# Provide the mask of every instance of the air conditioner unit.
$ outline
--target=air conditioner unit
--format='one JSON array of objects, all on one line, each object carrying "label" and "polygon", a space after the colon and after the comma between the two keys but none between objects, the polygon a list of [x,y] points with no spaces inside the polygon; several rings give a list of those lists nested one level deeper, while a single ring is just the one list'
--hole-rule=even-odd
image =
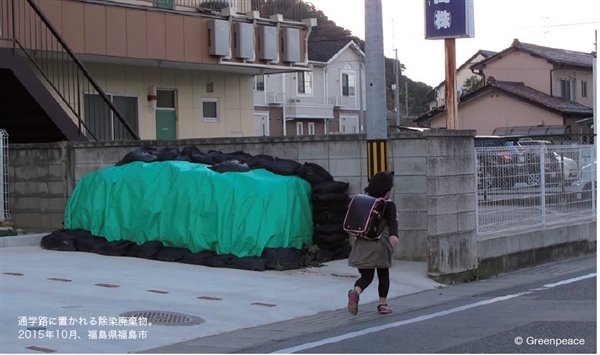
[{"label": "air conditioner unit", "polygon": [[328,98],[328,102],[329,104],[334,106],[335,107],[339,107],[343,106],[343,98],[338,96],[331,96]]}]

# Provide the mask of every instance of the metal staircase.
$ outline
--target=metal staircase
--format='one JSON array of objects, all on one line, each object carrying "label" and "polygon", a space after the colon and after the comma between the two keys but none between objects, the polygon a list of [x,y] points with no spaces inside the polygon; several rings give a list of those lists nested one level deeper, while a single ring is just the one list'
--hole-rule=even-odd
[{"label": "metal staircase", "polygon": [[[135,122],[128,122],[119,112],[108,97],[33,0],[2,0],[0,4],[1,21],[0,26],[0,50],[5,51],[3,59],[7,62],[7,51],[12,52],[13,62],[18,58],[28,66],[47,90],[36,90],[35,86],[41,84],[26,80],[26,70],[12,70],[0,69],[0,75],[4,80],[0,84],[0,128],[4,128],[9,132],[11,139],[16,136],[21,141],[42,142],[51,141],[61,134],[45,135],[37,129],[58,130],[62,133],[63,139],[80,140],[139,140],[139,134],[133,129]],[[14,67],[23,67],[23,63],[17,63]],[[42,136],[36,140],[32,140],[36,134]],[[76,138],[74,134],[73,124],[76,128]],[[28,134],[32,135],[31,139],[26,138]],[[54,100],[47,99],[49,94]]]}]

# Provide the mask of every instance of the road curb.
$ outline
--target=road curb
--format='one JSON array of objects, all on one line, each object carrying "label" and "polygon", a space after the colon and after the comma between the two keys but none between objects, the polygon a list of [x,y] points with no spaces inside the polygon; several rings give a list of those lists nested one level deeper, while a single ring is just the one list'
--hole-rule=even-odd
[{"label": "road curb", "polygon": [[13,236],[0,237],[0,248],[12,247],[31,246],[38,246],[40,243],[42,238],[51,233],[50,232],[46,233],[32,234]]}]

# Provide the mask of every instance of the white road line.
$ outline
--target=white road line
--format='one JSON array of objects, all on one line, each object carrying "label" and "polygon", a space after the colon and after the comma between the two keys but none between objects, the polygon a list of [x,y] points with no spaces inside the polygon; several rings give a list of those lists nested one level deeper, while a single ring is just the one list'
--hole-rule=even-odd
[{"label": "white road line", "polygon": [[406,320],[396,322],[352,332],[314,342],[307,343],[273,352],[271,354],[287,354],[313,348],[327,344],[329,344],[387,329],[427,320],[470,309],[477,307],[494,303],[530,294],[534,292],[540,291],[594,277],[596,277],[596,273],[591,273],[586,275],[564,280],[555,283],[543,285],[544,286],[517,293],[485,300],[438,312]]}]

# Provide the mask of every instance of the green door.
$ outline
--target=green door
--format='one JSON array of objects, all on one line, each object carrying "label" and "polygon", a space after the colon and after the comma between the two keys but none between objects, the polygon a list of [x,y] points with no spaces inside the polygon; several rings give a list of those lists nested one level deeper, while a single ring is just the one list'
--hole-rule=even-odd
[{"label": "green door", "polygon": [[173,10],[174,6],[173,7],[174,0],[152,0],[153,6],[154,7]]},{"label": "green door", "polygon": [[157,140],[176,140],[176,110],[164,110],[156,109],[156,136]]}]

